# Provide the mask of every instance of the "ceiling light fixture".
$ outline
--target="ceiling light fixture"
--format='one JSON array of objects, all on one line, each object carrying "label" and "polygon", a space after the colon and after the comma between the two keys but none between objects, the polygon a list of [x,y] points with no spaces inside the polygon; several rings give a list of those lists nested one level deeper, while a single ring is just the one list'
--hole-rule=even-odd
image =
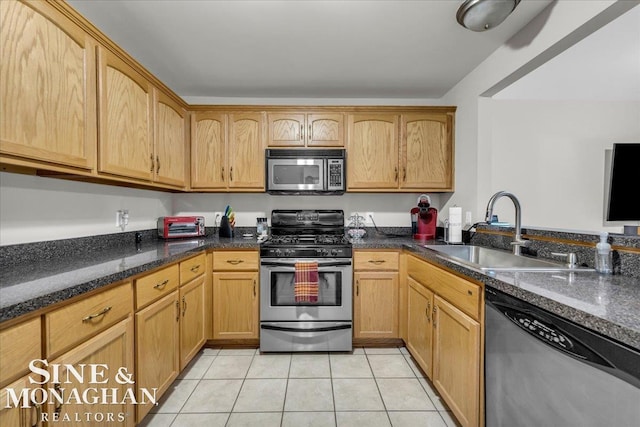
[{"label": "ceiling light fixture", "polygon": [[488,30],[502,23],[506,18],[516,7],[521,0],[465,0],[458,10],[456,17],[459,24],[468,29],[478,32]]}]

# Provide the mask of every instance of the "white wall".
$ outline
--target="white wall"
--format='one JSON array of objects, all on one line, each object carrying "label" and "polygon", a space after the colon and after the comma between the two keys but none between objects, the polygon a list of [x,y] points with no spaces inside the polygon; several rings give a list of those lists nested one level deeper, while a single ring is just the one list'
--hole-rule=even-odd
[{"label": "white wall", "polygon": [[[339,196],[278,196],[261,193],[259,194],[174,194],[173,199],[173,211],[178,215],[200,214],[205,216],[205,224],[213,225],[216,218],[214,213],[224,211],[226,205],[230,205],[236,214],[236,226],[256,226],[256,217],[268,217],[273,209],[343,209],[347,217],[356,211],[363,216],[367,212],[373,212],[375,224],[379,226],[398,226],[411,227],[409,210],[416,205],[419,193],[375,194],[346,194]],[[430,194],[433,207],[440,208],[440,194]]]},{"label": "white wall", "polygon": [[[523,174],[541,166],[542,154],[533,147],[510,147],[507,153],[499,153],[504,147],[504,142],[494,146],[494,134],[518,134],[515,125],[502,130],[499,121],[493,118],[494,101],[488,97],[543,64],[633,7],[636,3],[620,1],[559,1],[551,4],[520,32],[488,58],[443,97],[444,104],[457,106],[456,125],[456,193],[442,205],[444,209],[454,204],[474,212],[474,219],[483,217],[486,204],[491,195],[497,191],[511,189],[514,182],[519,182],[521,188],[512,191],[518,196],[527,195],[527,201],[520,200],[526,206],[547,206],[547,193],[555,191],[559,186],[524,178]],[[569,229],[576,229],[573,222],[574,213],[558,209],[549,214],[539,215],[540,210],[528,212],[524,209],[524,225]],[[595,229],[602,229],[602,184],[596,190],[597,209],[585,212],[585,223],[591,230],[592,224],[599,224]],[[586,197],[592,193],[593,189],[581,186],[562,193],[564,198],[571,198],[578,192]],[[582,164],[563,164],[567,176],[582,175]],[[515,162],[521,166],[502,171],[504,160]],[[505,205],[512,210],[504,213],[508,221],[513,222],[513,208]],[[534,125],[527,128],[536,135],[543,136]],[[604,136],[607,130],[599,127],[598,135]],[[627,128],[623,131],[633,134],[635,130]],[[566,139],[569,129],[565,129],[563,134]],[[559,117],[556,125],[562,124]],[[536,118],[528,117],[535,123]]]},{"label": "white wall", "polygon": [[[491,168],[482,168],[490,177],[492,190],[504,189],[517,195],[522,205],[522,216],[523,224],[542,227],[592,231],[601,229],[618,233],[622,232],[622,227],[604,227],[602,210],[604,190],[605,150],[611,149],[614,142],[640,141],[640,102],[628,101],[560,101],[492,100],[489,104],[491,119]],[[496,212],[502,220],[513,221],[513,205],[508,201],[498,202]]]},{"label": "white wall", "polygon": [[126,231],[143,230],[155,228],[157,217],[171,214],[172,205],[170,193],[127,188],[8,173],[0,173],[0,245],[4,245],[61,239],[122,232],[115,224],[115,212],[120,209],[128,209],[130,218]]}]

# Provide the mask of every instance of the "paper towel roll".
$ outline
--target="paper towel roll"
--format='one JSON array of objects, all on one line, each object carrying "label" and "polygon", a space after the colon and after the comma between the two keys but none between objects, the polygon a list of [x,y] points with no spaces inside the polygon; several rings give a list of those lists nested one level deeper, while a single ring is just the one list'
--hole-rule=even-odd
[{"label": "paper towel roll", "polygon": [[449,208],[449,243],[462,243],[462,208],[454,206]]}]

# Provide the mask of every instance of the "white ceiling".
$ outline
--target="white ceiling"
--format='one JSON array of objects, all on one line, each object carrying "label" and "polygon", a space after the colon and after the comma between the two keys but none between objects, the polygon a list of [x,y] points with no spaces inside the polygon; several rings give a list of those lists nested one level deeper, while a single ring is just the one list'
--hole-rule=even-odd
[{"label": "white ceiling", "polygon": [[625,13],[517,81],[494,96],[494,99],[554,100],[640,100],[640,6],[636,6]]},{"label": "white ceiling", "polygon": [[439,98],[546,7],[552,0],[523,1],[499,27],[480,33],[473,32],[459,26],[454,15],[463,0],[370,1],[366,0],[319,1],[315,0],[281,1],[272,0],[200,1],[161,1],[67,0],[70,4],[181,97],[310,98]]}]

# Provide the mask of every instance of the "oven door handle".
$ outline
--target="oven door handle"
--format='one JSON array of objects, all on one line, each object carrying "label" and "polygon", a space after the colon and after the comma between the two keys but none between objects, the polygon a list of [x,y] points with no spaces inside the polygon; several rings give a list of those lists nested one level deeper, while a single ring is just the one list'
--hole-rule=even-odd
[{"label": "oven door handle", "polygon": [[262,324],[260,329],[262,329],[291,332],[318,332],[333,331],[338,330],[351,329],[352,327],[351,323],[345,323],[332,326],[328,326],[311,328],[301,328],[278,326],[270,324]]},{"label": "oven door handle", "polygon": [[[322,262],[318,262],[318,268],[322,267],[345,266],[351,266],[352,262],[349,260],[347,261],[336,261]],[[260,264],[262,266],[278,266],[294,268],[296,263],[287,262],[269,261],[261,261]]]}]

